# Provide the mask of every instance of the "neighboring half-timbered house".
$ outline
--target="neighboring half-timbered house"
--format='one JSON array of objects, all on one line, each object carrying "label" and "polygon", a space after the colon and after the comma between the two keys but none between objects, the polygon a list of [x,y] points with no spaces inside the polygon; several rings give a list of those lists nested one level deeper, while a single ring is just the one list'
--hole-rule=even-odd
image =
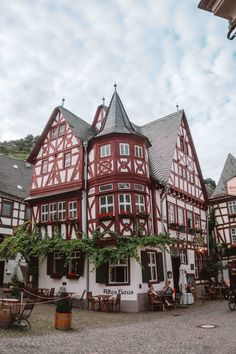
[{"label": "neighboring half-timbered house", "polygon": [[[4,237],[10,237],[13,233],[13,229],[28,220],[30,220],[30,210],[24,200],[28,195],[31,184],[32,170],[30,164],[15,158],[0,154],[0,232],[0,243]],[[0,259],[0,286],[10,282],[12,275],[16,272],[17,276],[22,280],[22,275],[20,270],[17,266],[16,260],[15,259],[3,260]]]},{"label": "neighboring half-timbered house", "polygon": [[[137,311],[145,308],[147,282],[151,281],[161,288],[167,277],[178,287],[179,265],[184,263],[187,272],[198,278],[206,253],[206,193],[197,156],[184,111],[179,111],[161,119],[140,127],[131,123],[118,94],[115,89],[109,107],[98,106],[92,126],[62,107],[57,107],[50,118],[37,144],[27,160],[34,165],[32,187],[28,201],[32,208],[32,222],[41,225],[42,230],[50,235],[59,227],[64,238],[69,240],[79,233],[90,234],[99,227],[101,231],[114,231],[120,235],[132,236],[138,223],[140,232],[144,235],[170,232],[178,240],[172,246],[169,253],[150,247],[139,249],[142,262],[142,267],[133,259],[127,259],[117,264],[107,264],[95,270],[93,264],[89,265],[80,252],[73,254],[74,266],[80,275],[79,281],[68,279],[61,272],[60,279],[53,279],[54,275],[60,273],[62,261],[57,251],[40,267],[39,286],[57,288],[66,280],[68,290],[79,293],[85,288],[97,293],[122,293],[122,310]],[[107,233],[107,244],[113,244]]]},{"label": "neighboring half-timbered house", "polygon": [[212,195],[209,200],[212,209],[214,213],[215,220],[214,235],[216,241],[218,245],[219,252],[222,257],[223,272],[221,274],[225,281],[229,279],[227,266],[229,261],[236,260],[236,158],[230,153],[227,158],[222,172],[218,183]]}]

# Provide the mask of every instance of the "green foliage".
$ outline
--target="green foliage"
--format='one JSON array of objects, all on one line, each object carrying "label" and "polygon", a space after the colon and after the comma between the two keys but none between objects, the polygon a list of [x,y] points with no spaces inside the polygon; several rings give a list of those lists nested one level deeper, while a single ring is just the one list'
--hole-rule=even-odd
[{"label": "green foliage", "polygon": [[57,301],[56,306],[56,312],[59,313],[71,313],[72,311],[72,300],[70,296],[69,298],[67,293],[61,293],[60,295],[60,299]]},{"label": "green foliage", "polygon": [[18,158],[22,160],[25,160],[29,154],[39,137],[38,136],[34,137],[33,135],[29,134],[23,139],[22,139],[0,142],[0,153]]},{"label": "green foliage", "polygon": [[216,187],[216,182],[210,178],[208,178],[204,179],[205,186],[206,185],[208,185],[213,189],[217,188]]}]

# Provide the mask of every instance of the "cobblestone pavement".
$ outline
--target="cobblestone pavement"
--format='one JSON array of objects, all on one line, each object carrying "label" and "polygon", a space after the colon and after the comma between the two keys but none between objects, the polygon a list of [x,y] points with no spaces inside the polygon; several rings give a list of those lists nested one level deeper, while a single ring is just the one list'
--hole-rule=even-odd
[{"label": "cobblestone pavement", "polygon": [[[32,331],[22,331],[15,329],[0,330],[0,353],[23,353],[41,354],[56,353],[84,353],[91,354],[122,353],[139,354],[144,353],[173,354],[236,354],[236,312],[229,311],[226,301],[214,301],[203,304],[198,303],[185,308],[179,308],[162,312],[128,313],[101,313],[84,310],[73,309],[73,331],[58,331],[53,328],[53,321],[55,310],[55,305],[37,305],[32,314]],[[218,327],[212,329],[202,329],[197,326],[202,324],[214,324]]]}]

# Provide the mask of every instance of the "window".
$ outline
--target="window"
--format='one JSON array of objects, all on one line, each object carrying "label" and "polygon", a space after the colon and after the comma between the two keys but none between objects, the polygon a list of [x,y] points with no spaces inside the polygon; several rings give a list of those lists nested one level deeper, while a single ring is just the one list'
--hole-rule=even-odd
[{"label": "window", "polygon": [[128,183],[118,183],[118,189],[130,189],[130,184]]},{"label": "window", "polygon": [[100,213],[102,213],[113,212],[114,206],[113,195],[107,195],[109,196],[104,196],[100,197]]},{"label": "window", "polygon": [[134,189],[140,191],[144,191],[144,186],[139,184],[135,184],[134,187]]},{"label": "window", "polygon": [[58,220],[65,220],[66,216],[66,202],[62,201],[64,202],[58,202]]},{"label": "window", "polygon": [[189,228],[193,228],[193,215],[191,211],[187,211],[187,227]]},{"label": "window", "polygon": [[229,214],[236,214],[236,201],[230,201],[232,202],[228,202]]},{"label": "window", "polygon": [[135,146],[135,156],[139,158],[143,158],[143,148],[140,146]]},{"label": "window", "polygon": [[111,147],[109,143],[108,145],[104,145],[100,147],[100,156],[101,158],[111,156]]},{"label": "window", "polygon": [[236,243],[236,228],[231,228],[231,231],[230,229],[232,243]]},{"label": "window", "polygon": [[184,209],[180,207],[178,207],[178,208],[178,224],[182,226],[186,225],[185,224],[184,211]]},{"label": "window", "polygon": [[64,135],[65,131],[65,124],[63,124],[59,126],[59,136],[60,136]]},{"label": "window", "polygon": [[143,195],[140,195],[136,194],[135,197],[135,202],[136,212],[144,212],[145,210],[145,200]]},{"label": "window", "polygon": [[201,228],[200,221],[200,216],[196,214],[195,215],[195,227],[196,229],[200,229]]},{"label": "window", "polygon": [[131,211],[131,195],[129,194],[119,194],[119,209],[120,213],[122,211]]},{"label": "window", "polygon": [[42,205],[41,208],[41,222],[47,222],[48,220],[48,204],[44,205]]},{"label": "window", "polygon": [[129,149],[129,144],[124,143],[120,143],[119,145],[120,155],[128,155],[130,154]]},{"label": "window", "polygon": [[128,282],[128,260],[126,257],[126,259],[118,261],[117,263],[109,263],[109,282],[110,284],[115,283],[122,283],[127,284]]},{"label": "window", "polygon": [[13,204],[12,202],[3,200],[2,203],[2,208],[1,215],[7,217],[11,217],[13,212]]},{"label": "window", "polygon": [[113,189],[112,184],[105,184],[107,185],[103,185],[99,187],[99,191],[102,192],[106,191],[111,190]]},{"label": "window", "polygon": [[178,166],[178,172],[179,176],[181,176],[182,178],[183,174],[183,167],[179,165]]},{"label": "window", "polygon": [[183,136],[180,136],[180,150],[184,152],[184,153],[188,155],[188,143],[185,141]]},{"label": "window", "polygon": [[175,208],[173,204],[168,204],[168,222],[169,224],[174,223],[175,223]]},{"label": "window", "polygon": [[72,273],[79,274],[79,265],[80,255],[80,251],[72,251],[70,255],[69,266],[69,273]]},{"label": "window", "polygon": [[71,164],[71,153],[69,152],[67,153],[65,153],[64,156],[64,168],[69,167]]},{"label": "window", "polygon": [[72,201],[68,203],[68,209],[69,215],[69,219],[76,219],[77,217],[77,203],[76,201]]},{"label": "window", "polygon": [[57,273],[59,274],[61,273],[62,265],[61,267],[62,258],[61,254],[58,252],[54,252],[53,255],[53,273]]},{"label": "window", "polygon": [[53,139],[57,138],[58,128],[56,127],[54,128],[52,128],[51,133],[51,139]]},{"label": "window", "polygon": [[194,174],[192,172],[188,171],[188,181],[193,184],[194,182]]},{"label": "window", "polygon": [[187,264],[187,252],[184,250],[179,250],[180,262],[182,264]]},{"label": "window", "polygon": [[56,203],[53,203],[49,204],[49,217],[51,221],[55,221],[57,218],[57,205]]},{"label": "window", "polygon": [[154,252],[147,252],[148,262],[148,266],[150,270],[150,281],[157,281],[157,272],[156,257],[156,253]]},{"label": "window", "polygon": [[31,212],[29,207],[26,207],[25,212],[25,220],[28,221],[30,220],[31,216]]},{"label": "window", "polygon": [[42,174],[44,174],[48,172],[48,160],[43,160],[42,165]]}]

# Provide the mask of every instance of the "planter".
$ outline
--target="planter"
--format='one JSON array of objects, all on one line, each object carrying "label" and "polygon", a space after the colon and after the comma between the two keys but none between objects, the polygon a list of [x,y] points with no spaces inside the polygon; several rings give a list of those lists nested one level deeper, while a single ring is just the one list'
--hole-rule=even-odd
[{"label": "planter", "polygon": [[50,278],[55,279],[61,279],[62,277],[62,275],[57,273],[53,273],[55,274],[51,274],[50,277]]},{"label": "planter", "polygon": [[137,213],[136,216],[136,218],[141,219],[148,219],[149,218],[149,214],[145,213]]},{"label": "planter", "polygon": [[119,219],[123,219],[127,218],[128,219],[133,219],[133,215],[131,214],[127,214],[123,213],[125,214],[119,214]]},{"label": "planter", "polygon": [[56,312],[55,315],[55,328],[58,329],[63,330],[67,330],[72,329],[72,313],[60,313]]},{"label": "planter", "polygon": [[73,275],[67,274],[66,278],[68,279],[72,279],[73,280],[74,279],[75,280],[79,279],[80,275],[75,274]]}]

